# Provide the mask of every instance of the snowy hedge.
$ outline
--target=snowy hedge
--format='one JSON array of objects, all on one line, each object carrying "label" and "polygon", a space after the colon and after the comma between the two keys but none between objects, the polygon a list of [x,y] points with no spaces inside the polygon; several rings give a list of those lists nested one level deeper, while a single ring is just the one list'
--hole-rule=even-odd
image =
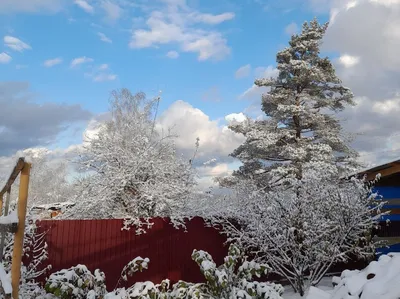
[{"label": "snowy hedge", "polygon": [[[253,281],[253,278],[266,274],[269,269],[266,265],[259,264],[253,261],[248,261],[246,256],[234,245],[230,245],[229,254],[225,258],[223,264],[217,267],[210,254],[201,250],[194,250],[192,258],[199,266],[202,273],[206,279],[206,283],[193,283],[181,281],[171,285],[169,279],[163,280],[159,285],[151,282],[138,282],[127,288],[118,288],[107,294],[104,274],[97,269],[93,275],[85,266],[81,265],[65,270],[58,271],[50,276],[46,284],[46,292],[56,298],[119,299],[168,299],[199,298],[252,299],[282,299],[283,287],[278,284]],[[148,268],[149,259],[137,257],[125,266],[122,271],[120,280],[125,280],[134,273]]]}]

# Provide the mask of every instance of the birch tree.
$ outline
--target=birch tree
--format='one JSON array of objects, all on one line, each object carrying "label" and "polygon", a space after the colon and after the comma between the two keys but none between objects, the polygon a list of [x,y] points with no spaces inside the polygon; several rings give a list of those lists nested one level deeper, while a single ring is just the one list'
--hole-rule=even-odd
[{"label": "birch tree", "polygon": [[112,119],[102,124],[97,135],[89,141],[82,154],[79,162],[83,170],[90,174],[80,181],[81,192],[78,197],[76,207],[69,213],[68,217],[81,218],[128,218],[127,224],[133,224],[139,227],[144,224],[149,224],[146,219],[158,216],[179,217],[184,213],[186,203],[190,196],[194,182],[194,176],[190,163],[177,154],[174,142],[176,136],[170,130],[160,131],[155,126],[159,98],[147,99],[144,93],[133,94],[127,89],[113,92],[111,104],[111,111]]}]

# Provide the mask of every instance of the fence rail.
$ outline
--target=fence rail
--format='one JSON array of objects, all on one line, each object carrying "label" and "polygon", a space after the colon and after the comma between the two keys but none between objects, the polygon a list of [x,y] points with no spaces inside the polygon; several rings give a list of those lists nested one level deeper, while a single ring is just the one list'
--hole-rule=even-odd
[{"label": "fence rail", "polygon": [[[10,217],[5,221],[0,224],[1,237],[0,244],[0,260],[2,260],[6,232],[14,232],[14,242],[11,269],[11,287],[5,285],[7,282],[2,278],[1,290],[6,297],[9,298],[11,294],[13,299],[19,299],[19,285],[21,273],[21,264],[23,252],[23,242],[25,227],[25,221],[26,215],[29,179],[31,164],[26,162],[24,158],[19,158],[8,180],[0,192],[0,216],[4,217],[9,216],[9,210],[11,191],[12,186],[19,175],[20,179],[18,198],[17,211],[18,222],[16,222]],[[6,201],[5,205],[3,204],[4,196],[6,194]]]}]

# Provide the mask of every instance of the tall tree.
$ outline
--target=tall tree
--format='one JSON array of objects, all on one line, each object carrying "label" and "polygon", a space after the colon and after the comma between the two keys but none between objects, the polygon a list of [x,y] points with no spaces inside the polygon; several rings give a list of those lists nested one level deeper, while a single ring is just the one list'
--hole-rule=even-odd
[{"label": "tall tree", "polygon": [[[64,156],[55,156],[52,152],[45,148],[31,148],[18,153],[33,165],[30,174],[30,179],[28,195],[28,208],[32,208],[34,206],[68,201],[73,195],[74,191],[68,180],[69,169],[68,168],[68,162]],[[17,199],[18,197],[19,180],[17,179],[13,185],[11,191],[13,201]],[[17,160],[17,154],[14,159]]]},{"label": "tall tree", "polygon": [[275,78],[265,78],[256,80],[255,84],[260,87],[267,87],[271,90],[262,96],[262,110],[265,114],[264,119],[254,121],[249,119],[245,122],[235,123],[231,126],[232,130],[245,136],[247,140],[230,155],[241,160],[244,164],[239,170],[234,172],[234,176],[238,178],[250,178],[257,181],[259,185],[265,187],[278,182],[282,183],[295,179],[300,179],[311,170],[318,168],[323,168],[326,177],[341,175],[354,170],[357,153],[348,146],[349,139],[344,135],[340,124],[334,113],[343,110],[346,104],[353,104],[353,96],[350,90],[342,85],[329,59],[320,57],[320,44],[328,25],[320,25],[315,18],[311,23],[304,22],[302,32],[292,36],[288,47],[278,52],[276,58],[279,75]]},{"label": "tall tree", "polygon": [[[288,280],[296,291],[303,295],[308,284],[316,285],[333,264],[347,260],[353,255],[365,258],[374,254],[374,247],[371,241],[371,230],[378,223],[383,202],[379,201],[364,182],[355,178],[346,179],[358,166],[356,160],[357,154],[349,145],[349,140],[342,131],[340,123],[334,114],[344,109],[346,104],[353,104],[351,91],[342,85],[329,59],[320,57],[320,45],[328,24],[321,25],[315,20],[304,24],[301,33],[292,36],[288,47],[277,53],[278,78],[258,79],[256,85],[269,87],[270,91],[262,96],[262,108],[266,117],[262,120],[250,120],[232,124],[231,129],[246,136],[246,141],[231,154],[243,162],[239,170],[233,173],[233,177],[220,179],[221,184],[235,186],[236,195],[231,198],[229,207],[220,210],[214,220],[223,226],[223,230],[229,237],[270,265],[274,271]],[[228,219],[235,219],[233,225]]]},{"label": "tall tree", "polygon": [[144,93],[132,94],[127,88],[112,93],[111,110],[112,119],[102,124],[97,135],[87,144],[79,162],[85,171],[89,171],[90,175],[81,181],[82,192],[78,199],[75,209],[71,210],[69,216],[77,218],[112,218],[116,217],[129,218],[130,222],[140,227],[143,223],[141,219],[158,216],[166,216],[173,217],[182,212],[189,197],[194,183],[194,177],[190,163],[177,154],[174,142],[176,136],[169,131],[165,132],[156,127],[156,116],[159,98],[147,99]]}]

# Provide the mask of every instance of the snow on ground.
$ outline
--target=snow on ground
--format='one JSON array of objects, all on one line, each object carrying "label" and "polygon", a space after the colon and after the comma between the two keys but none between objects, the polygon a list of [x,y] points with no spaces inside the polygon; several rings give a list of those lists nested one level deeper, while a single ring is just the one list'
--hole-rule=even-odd
[{"label": "snow on ground", "polygon": [[330,299],[330,292],[332,292],[333,288],[332,281],[332,277],[326,277],[321,280],[321,281],[318,287],[319,288],[312,288],[307,292],[305,296],[301,297],[297,292],[296,294],[290,286],[285,286],[285,291],[283,295],[281,296],[285,299]]},{"label": "snow on ground", "polygon": [[3,288],[3,289],[6,294],[11,294],[12,292],[11,279],[10,275],[8,275],[5,271],[3,267],[4,266],[0,264],[0,277],[1,285]]},{"label": "snow on ground", "polygon": [[[305,298],[308,299],[396,299],[400,298],[400,253],[388,253],[390,254],[380,256],[378,261],[372,261],[364,270],[347,270],[343,271],[340,277],[336,277],[329,279],[330,283],[327,283],[327,279],[317,288],[311,288]],[[289,292],[284,294],[284,299],[297,299],[302,297]],[[325,287],[330,285],[333,280],[337,285],[334,289]]]}]

